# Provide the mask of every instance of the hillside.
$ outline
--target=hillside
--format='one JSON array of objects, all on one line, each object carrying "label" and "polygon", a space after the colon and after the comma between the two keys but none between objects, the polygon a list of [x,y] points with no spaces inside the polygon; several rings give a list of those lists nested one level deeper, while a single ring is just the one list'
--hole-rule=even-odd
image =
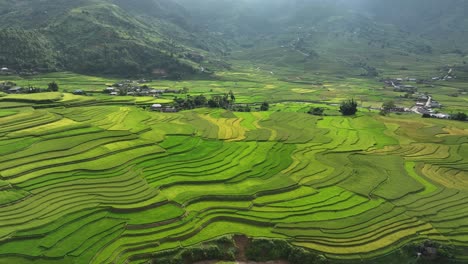
[{"label": "hillside", "polygon": [[[387,1],[352,0],[348,1],[297,0],[293,1],[279,0],[205,1],[179,0],[142,0],[137,2],[126,0],[82,0],[78,1],[50,0],[37,1],[27,0],[0,0],[0,29],[10,31],[5,48],[0,57],[0,64],[15,69],[67,70],[87,74],[108,74],[129,76],[151,74],[176,78],[204,72],[223,71],[233,64],[242,67],[246,65],[265,68],[275,72],[298,71],[307,72],[321,70],[341,74],[374,76],[387,70],[432,64],[444,65],[448,61],[440,60],[434,63],[432,58],[449,53],[465,56],[467,51],[464,45],[468,39],[463,33],[468,23],[464,15],[468,3],[457,0],[445,1],[396,1],[391,4]],[[33,54],[31,61],[24,62],[24,54]],[[21,37],[22,54],[15,46]],[[18,30],[12,37],[11,28]]]},{"label": "hillside", "polygon": [[[336,1],[305,0],[287,1],[283,0],[267,1],[262,0],[240,1],[202,1],[176,0],[194,13],[193,18],[208,31],[215,35],[220,35],[230,43],[232,50],[230,59],[253,62],[258,66],[275,71],[311,71],[324,70],[331,73],[361,75],[374,75],[376,70],[382,72],[388,69],[410,68],[414,65],[434,64],[433,59],[442,54],[453,52],[463,53],[466,48],[456,44],[461,42],[453,41],[454,32],[463,32],[463,26],[468,25],[466,21],[460,22],[457,27],[452,27],[450,31],[446,29],[451,24],[441,25],[434,23],[444,17],[442,21],[461,20],[463,12],[455,9],[443,8],[443,4],[437,3],[438,16],[427,25],[431,13],[423,11],[434,9],[432,2],[428,5],[421,2],[406,4],[403,0],[394,5],[387,1],[368,1],[364,0]],[[423,12],[416,12],[418,4]],[[448,1],[447,6],[457,6]]]},{"label": "hillside", "polygon": [[73,2],[60,0],[32,1],[9,1],[3,0],[1,4],[3,12],[0,16],[0,24],[3,29],[20,28],[34,33],[34,38],[25,33],[22,39],[25,54],[33,53],[46,58],[31,61],[26,65],[22,61],[23,57],[14,47],[16,41],[13,39],[7,49],[5,58],[0,60],[0,64],[13,68],[28,69],[43,68],[42,65],[63,65],[62,69],[85,73],[131,75],[156,72],[161,75],[178,78],[185,74],[192,74],[198,71],[203,58],[202,54],[211,49],[215,53],[217,48],[210,47],[206,37],[200,41],[190,28],[184,28],[184,22],[176,17],[168,16],[166,10],[173,7],[167,6],[168,1],[160,1],[166,5],[156,5],[157,1],[145,1],[150,8],[146,9],[143,0],[138,6],[130,5],[128,1],[86,0]]}]

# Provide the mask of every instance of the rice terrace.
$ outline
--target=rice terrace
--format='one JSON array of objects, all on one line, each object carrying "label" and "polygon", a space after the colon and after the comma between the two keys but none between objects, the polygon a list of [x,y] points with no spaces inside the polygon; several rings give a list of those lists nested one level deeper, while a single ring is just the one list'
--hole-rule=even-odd
[{"label": "rice terrace", "polygon": [[[240,37],[224,44],[214,33],[195,39],[183,25],[158,13],[158,20],[146,21],[149,2],[168,13],[175,8],[198,9],[186,0],[178,0],[168,7],[155,0],[141,1],[142,8],[123,1],[100,0],[75,3],[48,0],[23,14],[46,7],[57,12],[55,20],[44,20],[48,26],[37,30],[25,20],[24,29],[0,29],[4,48],[13,39],[21,40],[24,53],[10,46],[11,53],[0,53],[0,106],[0,264],[125,263],[283,263],[468,263],[468,95],[468,50],[452,50],[439,41],[428,52],[425,47],[398,41],[404,34],[392,27],[341,11],[341,5],[324,23],[314,19],[316,24],[337,33],[324,37],[322,30],[306,35],[293,21],[294,33],[287,26],[273,38],[258,36],[259,43],[237,45],[246,39]],[[53,44],[46,39],[64,35],[62,25],[81,33],[77,36],[89,38],[76,24],[86,27],[90,22],[103,38],[119,36],[95,50],[83,49],[82,61],[71,57],[80,56],[66,41]],[[0,0],[0,17],[11,18],[10,11],[23,6]],[[147,72],[138,49],[147,49],[144,54],[154,60],[165,60]],[[223,13],[222,27],[235,26],[245,30],[240,21],[232,22],[228,13]],[[369,40],[361,23],[369,26],[377,40]],[[230,54],[220,55],[214,51],[224,45],[231,47]],[[421,37],[405,36],[416,43],[429,43]],[[112,50],[120,50],[122,65],[117,62]],[[175,33],[167,37],[161,22]],[[106,59],[109,73],[98,67]],[[382,36],[388,38],[383,45],[374,43]],[[201,19],[194,13],[190,24]],[[64,44],[71,55],[59,50]],[[108,56],[93,61],[102,52]],[[368,3],[363,0],[354,0],[348,3]],[[255,0],[244,5],[265,3]],[[91,38],[78,43],[94,43]],[[79,64],[89,59],[93,64]],[[197,8],[209,10],[205,4]]]}]

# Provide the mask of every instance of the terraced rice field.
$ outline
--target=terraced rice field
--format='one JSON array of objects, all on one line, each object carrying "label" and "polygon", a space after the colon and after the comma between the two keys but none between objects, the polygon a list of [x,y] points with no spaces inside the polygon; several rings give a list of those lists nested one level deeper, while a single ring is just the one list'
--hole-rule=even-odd
[{"label": "terraced rice field", "polygon": [[283,238],[296,245],[318,251],[333,259],[365,259],[391,253],[406,243],[428,239],[461,247],[468,246],[468,123],[420,119],[415,116],[383,117],[369,113],[350,118],[340,116],[319,118],[295,112],[234,113],[207,109],[169,114],[153,113],[131,106],[77,106],[68,108],[47,108],[36,110],[29,107],[10,107],[0,111],[0,263],[144,263],[159,251],[189,246],[228,234],[243,234],[254,237]]}]

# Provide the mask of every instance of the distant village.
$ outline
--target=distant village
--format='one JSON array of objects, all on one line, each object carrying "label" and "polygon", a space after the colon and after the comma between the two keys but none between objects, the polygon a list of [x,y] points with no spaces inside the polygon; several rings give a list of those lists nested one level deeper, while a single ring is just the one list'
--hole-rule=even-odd
[{"label": "distant village", "polygon": [[384,83],[385,87],[394,89],[392,91],[398,92],[405,93],[404,97],[409,98],[415,98],[415,104],[410,108],[396,107],[390,110],[393,112],[413,112],[421,115],[424,117],[428,117],[444,119],[449,119],[452,115],[440,112],[443,106],[440,102],[436,101],[433,96],[428,93],[420,93],[415,85],[409,84],[410,83],[420,84],[425,85],[430,85],[434,87],[433,83],[437,81],[445,81],[457,78],[453,74],[453,69],[449,69],[449,71],[444,76],[440,77],[433,77],[428,80],[407,77],[406,78],[383,79],[380,81]]},{"label": "distant village", "polygon": [[[441,77],[433,77],[429,79],[405,78],[389,78],[380,80],[386,88],[390,88],[396,92],[404,93],[403,97],[410,99],[414,99],[416,103],[411,107],[401,107],[395,106],[387,111],[397,113],[411,112],[419,114],[424,117],[428,117],[444,119],[450,119],[451,115],[440,111],[444,106],[428,93],[424,93],[418,92],[417,84],[434,86],[434,82],[451,80],[457,78],[453,74],[453,70],[449,69],[447,74]],[[113,84],[98,92],[111,96],[150,96],[155,98],[159,98],[166,94],[171,94],[175,96],[178,94],[188,94],[188,88],[179,89],[161,88],[152,88],[146,84],[152,82],[145,79],[139,80],[124,80]],[[43,92],[54,91],[49,88],[25,87],[17,86],[14,82],[5,82],[0,84],[0,91],[9,94],[22,94]],[[167,106],[160,104],[154,104],[149,107],[152,111],[168,112],[177,112],[178,108],[172,106]],[[76,95],[86,95],[89,91],[77,89],[71,92]],[[11,72],[8,68],[4,67],[0,69],[0,73],[7,74]],[[251,106],[239,106],[244,110]],[[234,105],[236,108],[240,105]]]}]

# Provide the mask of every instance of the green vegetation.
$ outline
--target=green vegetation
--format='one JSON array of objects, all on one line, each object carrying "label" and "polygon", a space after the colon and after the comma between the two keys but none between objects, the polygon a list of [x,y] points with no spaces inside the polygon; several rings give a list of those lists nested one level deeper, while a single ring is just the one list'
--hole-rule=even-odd
[{"label": "green vegetation", "polygon": [[48,84],[48,90],[53,92],[57,92],[59,90],[59,86],[58,85],[55,81]]},{"label": "green vegetation", "polygon": [[[462,260],[467,243],[464,233],[466,182],[467,125],[463,122],[417,118],[416,114],[385,116],[361,110],[352,118],[340,117],[337,106],[313,103],[270,103],[268,111],[232,112],[227,109],[200,108],[176,113],[152,112],[141,107],[153,102],[142,97],[115,97],[101,94],[102,87],[113,80],[67,74],[56,74],[35,80],[16,78],[16,83],[29,82],[33,85],[45,86],[55,80],[62,91],[81,87],[94,96],[79,96],[61,92],[9,95],[2,97],[0,150],[3,158],[0,164],[1,213],[0,235],[5,238],[0,244],[0,260],[27,263],[37,261],[64,263],[139,263],[150,260],[161,261],[175,259],[192,261],[209,259],[230,260],[236,255],[231,243],[224,246],[207,243],[220,237],[241,234],[254,238],[247,254],[253,261],[282,258],[294,263],[305,263],[325,259],[344,262],[395,254],[401,259],[411,259],[417,252],[413,247],[406,255],[398,253],[402,246],[430,239],[450,251],[447,256]],[[224,97],[227,89],[217,88],[228,83],[217,81],[194,81],[176,84],[188,88],[194,99],[203,94]],[[265,97],[248,98],[250,87],[239,81],[228,100],[248,102],[260,108],[271,88],[264,87]],[[306,113],[312,108],[327,109],[327,115],[319,117]],[[163,88],[171,82],[157,80],[146,85]],[[286,94],[302,86],[285,83]]]},{"label": "green vegetation", "polygon": [[357,109],[358,104],[357,103],[354,99],[350,99],[350,100],[343,101],[340,106],[340,113],[341,111],[342,115],[347,116],[355,115],[358,110]]},{"label": "green vegetation", "polygon": [[[223,1],[155,0],[42,0],[0,0],[0,263],[117,263],[191,263],[202,261],[282,260],[291,263],[447,263],[468,261],[468,160],[467,88],[468,72],[464,32],[466,25],[463,0],[454,8],[442,1],[426,0],[403,1],[351,0],[329,5],[329,1],[304,1],[302,6],[287,0]],[[430,112],[425,107],[436,100],[443,105]],[[405,94],[397,91],[399,85],[413,87]],[[400,13],[408,15],[404,22],[392,16]],[[397,109],[413,109],[407,113]]]},{"label": "green vegetation", "polygon": [[462,112],[458,112],[458,113],[452,115],[449,117],[453,120],[464,121],[468,120],[468,118],[467,114],[466,114]]}]

